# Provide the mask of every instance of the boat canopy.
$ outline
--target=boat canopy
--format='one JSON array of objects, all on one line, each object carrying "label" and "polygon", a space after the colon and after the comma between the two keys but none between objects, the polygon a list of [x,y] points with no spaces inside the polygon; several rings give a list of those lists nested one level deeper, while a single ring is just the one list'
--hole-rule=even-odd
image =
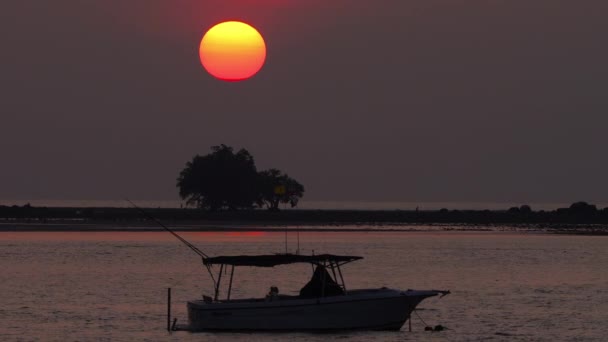
[{"label": "boat canopy", "polygon": [[362,257],[356,256],[343,256],[327,254],[313,255],[283,254],[274,254],[272,255],[251,255],[229,256],[222,256],[203,258],[203,263],[206,265],[223,265],[242,266],[265,267],[272,267],[280,265],[298,263],[307,263],[321,265],[329,263],[344,264],[357,260],[362,259]]}]

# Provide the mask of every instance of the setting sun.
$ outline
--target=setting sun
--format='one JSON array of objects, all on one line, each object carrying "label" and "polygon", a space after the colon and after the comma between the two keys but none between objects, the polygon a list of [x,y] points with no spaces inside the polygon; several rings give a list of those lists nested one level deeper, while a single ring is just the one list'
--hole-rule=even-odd
[{"label": "setting sun", "polygon": [[201,62],[205,69],[212,75],[220,80],[231,81],[238,81],[247,79],[255,75],[261,68],[265,62],[266,54],[266,46],[263,38],[259,32],[254,28],[246,23],[235,21],[228,21],[216,25],[209,29],[203,37],[200,44],[199,53]]}]

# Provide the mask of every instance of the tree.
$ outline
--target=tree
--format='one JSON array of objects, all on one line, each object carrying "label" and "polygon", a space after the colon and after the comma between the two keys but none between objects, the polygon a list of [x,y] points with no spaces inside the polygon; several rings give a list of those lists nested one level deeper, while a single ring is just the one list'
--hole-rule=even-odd
[{"label": "tree", "polygon": [[303,196],[304,188],[301,184],[294,179],[276,169],[269,169],[258,173],[259,198],[257,202],[260,207],[265,206],[270,210],[279,210],[279,203],[289,203],[293,207],[297,206],[299,199]]},{"label": "tree", "polygon": [[532,213],[532,210],[530,206],[528,205],[522,205],[519,207],[513,207],[509,208],[508,212],[514,214],[525,214],[527,215]]},{"label": "tree", "polygon": [[582,215],[593,214],[597,212],[597,208],[595,205],[587,204],[589,203],[583,201],[579,201],[572,204],[569,208],[569,212],[576,215]]},{"label": "tree", "polygon": [[234,154],[233,148],[223,144],[212,148],[212,153],[204,156],[196,155],[181,172],[177,180],[177,185],[181,198],[187,200],[187,204],[194,204],[201,209],[218,210],[226,208],[232,210],[243,208],[251,208],[258,197],[257,181],[258,176],[253,157],[247,150],[243,149]]},{"label": "tree", "polygon": [[526,214],[531,214],[532,212],[532,208],[528,205],[521,205],[519,209],[521,213]]}]

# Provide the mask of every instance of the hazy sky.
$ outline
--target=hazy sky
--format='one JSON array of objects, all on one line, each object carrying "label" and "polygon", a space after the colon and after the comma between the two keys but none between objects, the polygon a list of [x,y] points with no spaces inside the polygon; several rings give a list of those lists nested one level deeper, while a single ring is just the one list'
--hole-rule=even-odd
[{"label": "hazy sky", "polygon": [[[3,0],[0,4],[0,116],[0,199],[85,199],[177,199],[176,176],[193,154],[207,154],[211,145],[225,144],[251,151],[259,169],[275,167],[285,171],[305,185],[307,200],[572,202],[578,200],[608,202],[608,2],[604,0],[393,0],[111,0],[97,1],[63,0],[43,1]],[[197,48],[204,32],[213,25],[227,19],[245,20],[260,30],[269,48],[267,62],[256,78],[240,83],[224,83],[209,76],[200,65]]]}]

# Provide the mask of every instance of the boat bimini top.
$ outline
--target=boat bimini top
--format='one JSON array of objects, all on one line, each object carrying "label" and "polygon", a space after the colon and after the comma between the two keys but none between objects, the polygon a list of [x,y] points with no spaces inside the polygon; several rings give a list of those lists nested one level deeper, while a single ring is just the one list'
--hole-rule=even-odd
[{"label": "boat bimini top", "polygon": [[311,255],[287,254],[273,254],[271,255],[251,255],[229,256],[222,256],[203,258],[204,265],[221,265],[240,266],[263,267],[272,267],[280,265],[299,263],[308,263],[316,265],[343,265],[350,262],[362,259],[362,257],[356,256],[342,256],[329,254]]}]

